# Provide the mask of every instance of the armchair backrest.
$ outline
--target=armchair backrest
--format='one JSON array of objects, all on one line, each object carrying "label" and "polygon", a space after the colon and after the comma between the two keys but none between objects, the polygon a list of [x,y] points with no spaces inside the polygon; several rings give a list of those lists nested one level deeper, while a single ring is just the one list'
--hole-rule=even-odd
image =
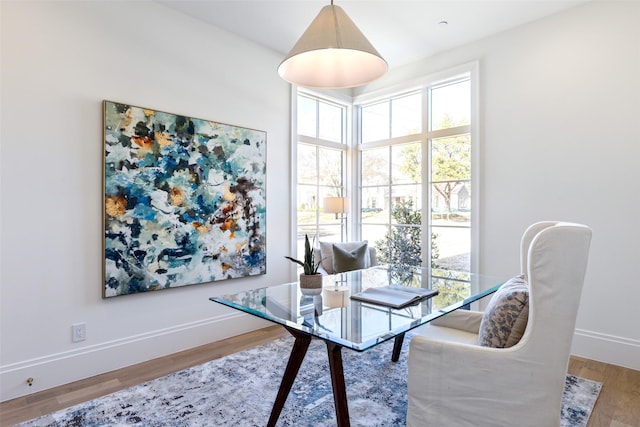
[{"label": "armchair backrest", "polygon": [[539,232],[546,228],[548,228],[558,224],[558,221],[542,221],[533,224],[528,227],[523,234],[521,240],[520,255],[521,253],[521,273],[525,275],[525,280],[528,280],[527,273],[528,275],[528,259],[529,249],[533,239],[534,239]]},{"label": "armchair backrest", "polygon": [[[526,358],[531,358],[544,363],[552,370],[556,369],[565,372],[569,359],[571,343],[575,328],[576,317],[585,276],[592,232],[590,228],[584,225],[564,222],[542,222],[531,225],[523,235],[521,260],[524,273],[530,287],[528,324],[523,337],[515,347],[526,346],[524,353]],[[555,378],[563,378],[563,375],[556,375]]]}]

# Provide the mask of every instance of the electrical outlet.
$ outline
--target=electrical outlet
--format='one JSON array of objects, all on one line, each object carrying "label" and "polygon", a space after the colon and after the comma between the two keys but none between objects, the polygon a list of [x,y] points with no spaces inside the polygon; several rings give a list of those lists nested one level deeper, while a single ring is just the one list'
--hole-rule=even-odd
[{"label": "electrical outlet", "polygon": [[86,340],[86,324],[84,323],[80,323],[76,324],[72,324],[72,342],[78,342]]}]

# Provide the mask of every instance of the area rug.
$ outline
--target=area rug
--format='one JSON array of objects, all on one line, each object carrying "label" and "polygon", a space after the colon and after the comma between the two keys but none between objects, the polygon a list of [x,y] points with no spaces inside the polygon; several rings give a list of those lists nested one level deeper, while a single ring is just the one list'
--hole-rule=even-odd
[{"label": "area rug", "polygon": [[[148,427],[265,426],[293,343],[293,338],[285,337],[264,345],[219,359],[154,380],[20,424],[20,427],[144,426]],[[351,426],[374,427],[404,426],[406,413],[407,341],[404,346],[400,361],[396,363],[390,362],[393,340],[361,354],[347,349],[342,350]],[[327,359],[326,347],[322,341],[313,340],[278,422],[278,426],[334,427],[335,421],[332,390]],[[584,427],[599,393],[602,384],[573,376],[567,376],[562,412],[562,427]]]}]

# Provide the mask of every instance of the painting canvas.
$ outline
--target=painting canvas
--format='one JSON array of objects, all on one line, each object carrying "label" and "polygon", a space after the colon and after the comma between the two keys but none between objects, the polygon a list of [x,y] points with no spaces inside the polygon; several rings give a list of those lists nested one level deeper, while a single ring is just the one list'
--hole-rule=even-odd
[{"label": "painting canvas", "polygon": [[104,281],[103,294],[104,298],[266,273],[266,132],[108,101],[104,101]]}]

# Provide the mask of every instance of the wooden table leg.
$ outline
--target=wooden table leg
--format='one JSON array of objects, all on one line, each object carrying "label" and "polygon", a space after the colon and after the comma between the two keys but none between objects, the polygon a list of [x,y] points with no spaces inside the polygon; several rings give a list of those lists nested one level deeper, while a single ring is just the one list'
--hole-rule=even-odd
[{"label": "wooden table leg", "polygon": [[350,425],[344,375],[341,353],[342,346],[327,341],[326,343],[328,352],[328,356],[331,376],[336,414],[337,424],[338,427],[349,427]]},{"label": "wooden table leg", "polygon": [[311,341],[311,336],[291,328],[284,327],[296,338],[291,352],[290,357],[283,376],[267,425],[267,427],[275,427],[277,421],[280,415],[306,353]]},{"label": "wooden table leg", "polygon": [[399,359],[405,334],[401,333],[401,334],[397,335],[394,340],[394,345],[392,355],[392,359],[391,357],[392,362],[397,362]]}]

